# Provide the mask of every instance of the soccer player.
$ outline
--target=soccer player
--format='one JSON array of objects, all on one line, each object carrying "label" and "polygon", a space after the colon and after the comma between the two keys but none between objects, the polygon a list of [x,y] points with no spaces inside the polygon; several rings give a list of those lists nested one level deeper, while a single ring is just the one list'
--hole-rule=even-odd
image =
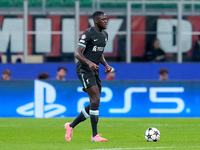
[{"label": "soccer player", "polygon": [[76,51],[75,52],[75,57],[80,61],[78,61],[76,69],[77,75],[82,83],[83,87],[83,91],[87,92],[89,96],[90,102],[90,104],[84,108],[81,112],[75,119],[72,123],[66,123],[65,125],[66,133],[65,137],[66,141],[71,141],[71,137],[73,132],[73,128],[81,122],[87,119],[88,118],[90,118],[92,129],[92,134],[91,141],[100,142],[105,142],[108,140],[104,138],[103,138],[98,134],[97,130],[97,126],[99,115],[99,107],[101,91],[101,81],[99,77],[99,63],[103,64],[105,67],[105,72],[109,72],[112,68],[107,63],[105,59],[103,54],[104,48],[106,45],[108,39],[108,35],[106,31],[103,30],[106,29],[107,25],[107,16],[104,12],[100,11],[95,11],[93,15],[94,26],[89,28],[84,32],[79,40],[78,46]]}]

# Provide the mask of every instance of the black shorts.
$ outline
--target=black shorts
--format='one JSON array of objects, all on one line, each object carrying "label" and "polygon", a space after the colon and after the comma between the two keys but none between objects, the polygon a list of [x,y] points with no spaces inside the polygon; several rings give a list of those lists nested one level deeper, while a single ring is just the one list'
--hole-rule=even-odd
[{"label": "black shorts", "polygon": [[84,88],[86,89],[92,86],[97,85],[99,89],[100,94],[101,92],[101,81],[99,77],[99,72],[98,70],[94,70],[94,71],[90,69],[82,68],[77,68],[76,71],[77,75],[79,78]]}]

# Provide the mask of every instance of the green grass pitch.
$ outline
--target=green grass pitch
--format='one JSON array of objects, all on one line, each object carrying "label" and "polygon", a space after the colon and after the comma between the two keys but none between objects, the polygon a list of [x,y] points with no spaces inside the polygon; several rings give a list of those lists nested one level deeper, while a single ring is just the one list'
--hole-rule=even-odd
[{"label": "green grass pitch", "polygon": [[[108,142],[103,143],[91,142],[91,128],[89,119],[75,127],[71,142],[66,142],[64,137],[65,133],[64,124],[66,122],[71,122],[74,118],[59,118],[51,119],[7,118],[0,118],[0,150],[142,150],[191,150],[196,150],[200,149],[199,141],[200,139],[200,118],[99,118],[98,130],[103,136],[108,139]],[[157,142],[147,142],[144,137],[144,133],[148,127],[155,127],[159,129],[161,133],[161,139]]]}]

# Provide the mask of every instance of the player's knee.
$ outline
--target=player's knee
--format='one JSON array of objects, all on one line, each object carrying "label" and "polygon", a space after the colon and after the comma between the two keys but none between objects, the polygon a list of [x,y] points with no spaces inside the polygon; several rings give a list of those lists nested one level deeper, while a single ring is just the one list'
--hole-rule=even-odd
[{"label": "player's knee", "polygon": [[99,104],[100,100],[101,99],[96,97],[92,99],[91,98],[91,103]]},{"label": "player's knee", "polygon": [[90,97],[92,103],[94,103],[98,104],[100,101],[100,95],[99,94],[95,94]]},{"label": "player's knee", "polygon": [[94,91],[96,92],[88,93],[90,98],[90,102],[93,103],[99,104],[100,100],[100,93],[98,91]]}]

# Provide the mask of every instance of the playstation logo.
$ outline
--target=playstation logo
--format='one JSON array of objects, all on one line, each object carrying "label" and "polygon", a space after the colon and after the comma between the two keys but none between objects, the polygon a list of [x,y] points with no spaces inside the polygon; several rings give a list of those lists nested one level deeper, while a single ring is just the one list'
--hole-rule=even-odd
[{"label": "playstation logo", "polygon": [[16,109],[18,110],[16,110],[18,114],[29,117],[42,118],[48,118],[55,117],[59,115],[61,115],[66,111],[66,107],[62,105],[58,104],[54,104],[54,103],[56,99],[56,91],[54,87],[50,84],[39,80],[35,80],[34,83],[34,102],[31,102],[27,104],[21,106]]}]

